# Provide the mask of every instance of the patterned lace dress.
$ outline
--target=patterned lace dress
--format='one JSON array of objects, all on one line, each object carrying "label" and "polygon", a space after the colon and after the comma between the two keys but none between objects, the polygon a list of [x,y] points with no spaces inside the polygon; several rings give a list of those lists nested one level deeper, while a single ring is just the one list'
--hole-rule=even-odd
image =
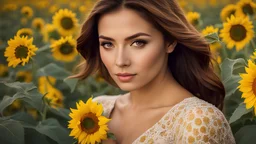
[{"label": "patterned lace dress", "polygon": [[[213,105],[207,102],[196,97],[190,97],[186,98],[172,107],[160,120],[147,130],[135,140],[134,140],[132,144],[234,144],[236,143],[229,124],[221,111]],[[110,114],[114,107],[116,99],[121,95],[116,96],[99,96],[94,98],[93,101],[96,101],[102,104],[104,108],[104,115],[109,118]]]}]

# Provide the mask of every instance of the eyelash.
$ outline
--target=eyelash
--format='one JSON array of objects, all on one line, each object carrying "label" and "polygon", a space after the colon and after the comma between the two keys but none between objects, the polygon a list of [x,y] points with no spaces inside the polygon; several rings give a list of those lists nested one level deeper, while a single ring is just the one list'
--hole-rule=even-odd
[{"label": "eyelash", "polygon": [[[136,42],[142,43],[142,46],[137,46],[141,48],[142,47],[146,45],[147,43],[147,41],[139,39],[137,40],[135,40],[132,44]],[[105,48],[104,45],[107,44],[111,44],[111,42],[102,42],[100,45]],[[108,49],[108,48],[107,47],[107,49]]]}]

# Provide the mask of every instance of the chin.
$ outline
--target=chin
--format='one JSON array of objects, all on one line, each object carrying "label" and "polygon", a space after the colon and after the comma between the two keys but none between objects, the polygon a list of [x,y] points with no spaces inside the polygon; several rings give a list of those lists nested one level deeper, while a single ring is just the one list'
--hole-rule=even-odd
[{"label": "chin", "polygon": [[136,86],[132,83],[119,83],[118,85],[121,90],[126,91],[132,91],[137,89],[139,87]]}]

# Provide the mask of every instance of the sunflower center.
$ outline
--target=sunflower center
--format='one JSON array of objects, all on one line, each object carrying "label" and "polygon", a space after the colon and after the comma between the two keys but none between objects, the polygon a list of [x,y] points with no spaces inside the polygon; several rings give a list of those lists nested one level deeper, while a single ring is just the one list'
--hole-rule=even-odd
[{"label": "sunflower center", "polygon": [[25,36],[30,36],[30,34],[25,32],[24,32],[20,34],[20,37]]},{"label": "sunflower center", "polygon": [[235,15],[236,10],[235,12],[235,10],[231,10],[228,16],[229,17],[231,17],[231,15]]},{"label": "sunflower center", "polygon": [[60,38],[60,37],[59,33],[55,30],[54,30],[50,32],[48,32],[48,33],[50,40],[51,38],[55,40],[56,40]]},{"label": "sunflower center", "polygon": [[61,19],[61,26],[65,29],[69,29],[73,28],[73,23],[72,19],[68,17],[65,17]]},{"label": "sunflower center", "polygon": [[67,55],[71,53],[72,53],[73,49],[73,46],[71,45],[67,42],[63,44],[62,44],[60,48],[60,52],[65,55]]},{"label": "sunflower center", "polygon": [[252,89],[255,96],[256,94],[256,78],[255,78],[252,85]]},{"label": "sunflower center", "polygon": [[25,80],[25,76],[18,76],[16,79],[17,81],[24,82]]},{"label": "sunflower center", "polygon": [[87,113],[83,118],[81,121],[81,126],[82,130],[86,132],[88,134],[92,134],[96,132],[97,130],[98,132],[99,127],[98,123],[99,121],[97,117],[94,115],[96,114],[94,114],[90,112],[91,113]]},{"label": "sunflower center", "polygon": [[28,10],[27,12],[26,10],[24,13],[25,16],[28,16],[29,14]]},{"label": "sunflower center", "polygon": [[245,4],[242,8],[244,14],[254,15],[253,14],[253,9],[250,4]]},{"label": "sunflower center", "polygon": [[16,58],[21,58],[19,59],[26,58],[28,55],[28,51],[29,51],[27,47],[22,45],[21,45],[17,47],[15,51],[15,54]]},{"label": "sunflower center", "polygon": [[41,24],[36,24],[36,29],[40,29],[39,30],[41,29]]},{"label": "sunflower center", "polygon": [[192,24],[196,26],[197,25],[199,24],[199,20],[198,19],[194,19],[192,22]]},{"label": "sunflower center", "polygon": [[233,25],[230,30],[230,37],[235,41],[241,41],[245,39],[246,35],[246,31],[245,27],[239,24],[235,25]]}]

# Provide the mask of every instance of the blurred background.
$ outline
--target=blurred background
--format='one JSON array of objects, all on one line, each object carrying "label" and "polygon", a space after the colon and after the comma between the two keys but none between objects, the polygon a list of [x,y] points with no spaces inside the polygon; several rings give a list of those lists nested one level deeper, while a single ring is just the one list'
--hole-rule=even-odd
[{"label": "blurred background", "polygon": [[[85,60],[76,52],[76,39],[79,35],[82,24],[97,0],[42,0],[38,1],[20,0],[0,0],[0,125],[4,126],[0,128],[0,142],[6,144],[20,144],[41,143],[45,144],[58,143],[65,143],[69,144],[74,142],[73,138],[69,136],[70,131],[67,127],[69,119],[70,108],[74,108],[79,99],[85,101],[92,96],[95,97],[99,95],[112,95],[125,93],[119,89],[114,87],[105,82],[103,78],[97,73],[82,81],[75,79],[66,79],[75,72],[75,66]],[[249,143],[255,140],[256,128],[255,116],[256,108],[256,67],[255,65],[256,53],[255,37],[256,3],[252,0],[178,0],[187,18],[206,39],[209,43],[212,54],[216,60],[214,63],[215,71],[220,77],[226,89],[225,104],[223,112],[230,124],[237,142],[242,144]]]}]

